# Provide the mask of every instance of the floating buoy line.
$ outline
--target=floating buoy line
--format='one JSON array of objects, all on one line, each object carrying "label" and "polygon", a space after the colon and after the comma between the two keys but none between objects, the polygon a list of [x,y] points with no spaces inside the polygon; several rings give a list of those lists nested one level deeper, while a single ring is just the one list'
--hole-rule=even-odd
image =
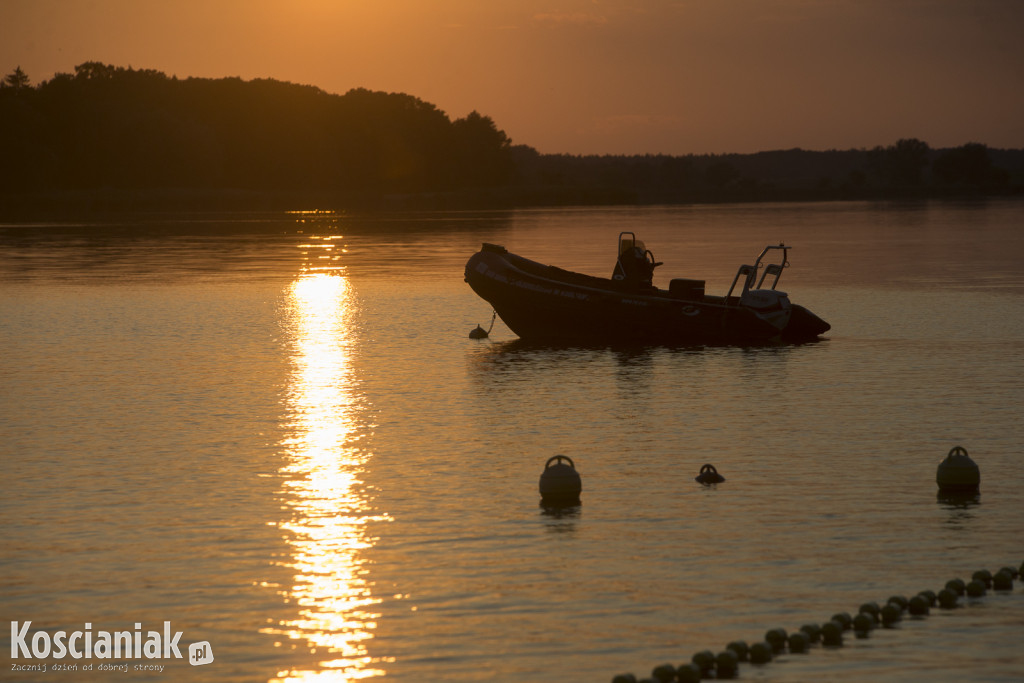
[{"label": "floating buoy line", "polygon": [[[796,654],[807,653],[812,646],[820,643],[824,647],[842,647],[844,637],[851,632],[857,638],[866,638],[878,627],[892,628],[907,615],[918,619],[926,617],[933,608],[956,609],[961,598],[977,599],[986,595],[989,590],[1012,591],[1014,582],[1024,573],[1024,562],[1019,568],[1003,567],[994,574],[987,570],[973,572],[969,583],[959,578],[949,580],[940,591],[924,590],[908,599],[901,595],[890,596],[883,606],[873,601],[863,603],[854,617],[848,612],[838,612],[822,624],[805,624],[791,634],[781,628],[768,629],[762,640],[749,645],[743,640],[732,641],[719,654],[705,649],[693,655],[690,661],[677,666],[666,664],[655,666],[649,678],[638,679],[631,673],[615,675],[611,683],[695,683],[707,678],[732,679],[738,675],[741,662],[762,666],[784,652]],[[556,454],[548,459],[539,481],[542,507],[558,510],[580,506],[581,479],[571,458]],[[936,481],[941,495],[977,497],[980,486],[980,471],[965,449],[959,446],[951,450],[937,468]],[[702,466],[695,480],[706,487],[726,481],[711,463]],[[485,338],[489,332],[479,327],[469,334],[475,338]]]},{"label": "floating buoy line", "polygon": [[855,617],[846,612],[838,612],[823,624],[805,624],[792,634],[781,628],[768,629],[762,640],[749,645],[744,641],[732,641],[718,654],[705,650],[695,653],[690,661],[678,666],[663,664],[654,667],[649,677],[639,679],[631,673],[615,675],[611,683],[696,683],[706,678],[731,679],[738,675],[740,663],[763,665],[787,651],[794,654],[808,652],[811,646],[819,643],[825,647],[842,647],[844,636],[851,632],[857,638],[867,638],[872,630],[881,627],[893,627],[907,614],[919,618],[927,616],[932,608],[954,609],[963,595],[973,599],[983,597],[989,590],[1012,591],[1014,582],[1024,573],[1024,562],[1019,568],[1003,567],[994,574],[987,570],[973,572],[969,583],[959,578],[949,580],[940,591],[924,590],[908,599],[900,594],[892,596],[881,606],[874,601],[861,604]]}]

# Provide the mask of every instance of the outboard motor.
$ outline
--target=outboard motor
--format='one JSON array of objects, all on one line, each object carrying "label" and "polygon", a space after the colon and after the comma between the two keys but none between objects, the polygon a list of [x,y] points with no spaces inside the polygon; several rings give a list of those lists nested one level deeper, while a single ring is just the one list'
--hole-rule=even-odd
[{"label": "outboard motor", "polygon": [[636,239],[635,234],[631,232],[624,232],[619,234],[619,242],[618,255],[612,278],[613,280],[622,281],[635,287],[644,288],[652,287],[654,269],[663,263],[655,261],[652,253],[647,249],[642,241]]}]

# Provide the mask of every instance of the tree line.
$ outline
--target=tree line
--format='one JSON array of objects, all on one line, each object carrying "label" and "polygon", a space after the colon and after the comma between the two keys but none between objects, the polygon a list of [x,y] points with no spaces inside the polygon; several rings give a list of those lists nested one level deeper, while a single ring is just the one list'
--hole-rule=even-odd
[{"label": "tree line", "polygon": [[881,199],[1024,195],[1024,150],[997,150],[976,142],[949,149],[934,149],[918,139],[902,139],[891,145],[865,149],[814,151],[797,149],[760,152],[755,154],[606,156],[541,155],[528,148],[513,147],[520,191],[534,203],[671,203]]},{"label": "tree line", "polygon": [[6,201],[44,201],[59,197],[163,198],[173,204],[194,204],[202,199],[243,208],[288,207],[311,202],[325,208],[388,206],[490,206],[822,199],[1021,193],[1024,186],[1024,150],[992,150],[980,142],[938,151],[917,138],[871,149],[817,152],[796,149],[743,155],[577,156],[539,153],[526,145],[515,145],[490,117],[475,112],[454,121],[434,105],[405,94],[355,89],[338,96],[315,87],[271,80],[178,78],[158,72],[87,62],[35,86],[19,67],[0,81],[0,125],[5,133],[4,153],[0,157],[0,197]]},{"label": "tree line", "polygon": [[86,62],[33,88],[20,68],[5,78],[0,89],[0,123],[7,139],[0,167],[0,182],[6,192],[182,189],[271,194],[285,198],[306,196],[343,203],[367,202],[383,195],[461,190],[506,183],[511,173],[510,140],[488,117],[475,112],[454,121],[433,105],[409,95],[354,89],[339,97],[313,87],[271,80],[176,78],[157,72]]}]

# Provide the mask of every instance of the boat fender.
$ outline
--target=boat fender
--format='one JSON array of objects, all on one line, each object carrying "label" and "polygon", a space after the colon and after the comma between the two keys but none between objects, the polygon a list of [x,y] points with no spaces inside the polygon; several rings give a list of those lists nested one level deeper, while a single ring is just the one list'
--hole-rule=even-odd
[{"label": "boat fender", "polygon": [[548,459],[539,481],[539,490],[543,503],[555,505],[574,505],[579,503],[582,488],[580,475],[576,470],[572,459],[564,455],[555,455]]},{"label": "boat fender", "polygon": [[970,493],[978,491],[980,483],[980,471],[978,466],[969,456],[966,450],[959,445],[950,450],[947,456],[938,466],[936,474],[936,481],[941,493]]},{"label": "boat fender", "polygon": [[699,474],[694,480],[703,484],[714,484],[724,482],[725,480],[724,476],[720,475],[712,464],[706,464],[701,467]]}]

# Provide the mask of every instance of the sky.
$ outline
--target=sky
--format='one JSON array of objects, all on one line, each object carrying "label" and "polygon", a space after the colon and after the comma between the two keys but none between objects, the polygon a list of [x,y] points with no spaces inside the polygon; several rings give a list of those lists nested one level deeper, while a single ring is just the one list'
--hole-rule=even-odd
[{"label": "sky", "polygon": [[86,61],[161,71],[170,76],[268,78],[310,85],[341,95],[353,88],[405,93],[434,104],[454,120],[475,111],[488,116],[517,144],[529,145],[542,153],[589,154],[725,154],[799,148],[813,150],[870,148],[913,136],[938,149],[977,142],[996,148],[1024,148],[1024,0],[0,0],[0,72],[5,75],[20,66],[35,85]]}]

